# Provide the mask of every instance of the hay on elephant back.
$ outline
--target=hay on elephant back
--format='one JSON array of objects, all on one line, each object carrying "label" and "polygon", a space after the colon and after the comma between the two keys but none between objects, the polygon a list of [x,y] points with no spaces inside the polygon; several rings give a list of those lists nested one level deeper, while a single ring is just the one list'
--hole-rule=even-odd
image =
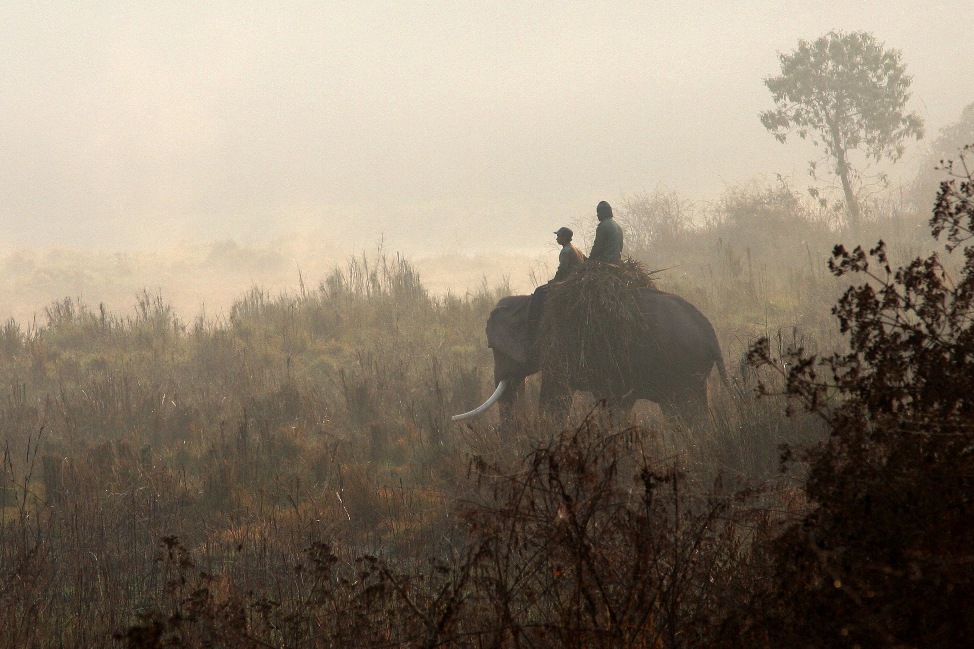
[{"label": "hay on elephant back", "polygon": [[647,288],[655,289],[655,283],[650,273],[637,261],[628,259],[619,264],[588,263],[583,265],[562,282],[551,284],[545,299],[538,348],[540,365],[545,370],[570,373],[583,383],[604,385],[610,390],[622,387],[632,362],[632,341],[645,335],[651,325],[640,311],[638,297],[640,290]]}]

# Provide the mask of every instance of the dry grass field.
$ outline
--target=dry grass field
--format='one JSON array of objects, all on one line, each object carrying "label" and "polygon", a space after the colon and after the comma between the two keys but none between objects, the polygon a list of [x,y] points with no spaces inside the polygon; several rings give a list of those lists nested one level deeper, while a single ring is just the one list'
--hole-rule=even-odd
[{"label": "dry grass field", "polygon": [[[297,269],[271,251],[211,250],[181,262],[152,262],[169,273],[137,297],[134,308],[114,308],[125,273],[138,274],[139,257],[49,258],[24,252],[4,257],[7,274],[34,282],[12,313],[55,293],[57,274],[85,273],[84,298],[56,298],[37,319],[9,318],[0,331],[0,647],[185,646],[594,646],[659,647],[713,646],[728,610],[765,573],[750,548],[807,511],[801,462],[780,471],[781,444],[802,447],[825,438],[825,423],[810,414],[785,415],[785,399],[755,397],[757,380],[782,388],[780,375],[745,362],[750,344],[766,335],[776,359],[790,346],[826,352],[844,345],[829,310],[848,281],[831,275],[826,264],[832,245],[853,236],[782,186],[750,186],[731,190],[718,204],[695,206],[667,192],[637,197],[618,210],[629,238],[627,252],[658,272],[659,285],[694,302],[714,323],[732,379],[728,387],[712,382],[711,420],[693,427],[663,420],[657,405],[639,403],[628,426],[612,426],[587,394],[578,394],[568,423],[527,419],[518,430],[497,426],[496,413],[460,426],[449,418],[482,402],[492,388],[491,357],[483,334],[486,318],[497,299],[513,291],[527,292],[531,271],[547,280],[544,258],[502,257],[459,260],[463,275],[445,258],[419,262],[384,252],[356,256],[323,270]],[[902,260],[929,249],[924,215],[878,205],[859,240],[867,245],[882,237]],[[157,290],[223,263],[225,290],[236,292],[226,308],[186,311],[194,298]],[[292,279],[288,288],[243,285],[242,259],[269,264]]]}]

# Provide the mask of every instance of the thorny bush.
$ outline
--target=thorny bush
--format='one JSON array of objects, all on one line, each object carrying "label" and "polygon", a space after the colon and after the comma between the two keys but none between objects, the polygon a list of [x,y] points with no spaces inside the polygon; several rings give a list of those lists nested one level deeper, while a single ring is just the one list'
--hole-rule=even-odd
[{"label": "thorny bush", "polygon": [[160,606],[142,615],[141,621],[115,637],[130,647],[197,646],[420,647],[664,647],[707,646],[739,584],[748,528],[739,526],[736,498],[694,495],[682,473],[671,467],[653,465],[642,449],[646,429],[607,430],[595,416],[537,446],[519,466],[496,466],[476,457],[470,464],[479,486],[480,499],[460,507],[468,541],[447,560],[401,566],[371,555],[344,562],[330,545],[316,541],[305,551],[305,560],[268,592],[242,591],[228,575],[211,574],[198,566],[176,537],[165,537],[160,557],[169,584]]},{"label": "thorny bush", "polygon": [[868,281],[848,288],[833,310],[850,345],[847,352],[820,358],[794,348],[777,364],[765,339],[750,350],[754,364],[776,367],[786,376],[785,393],[810,411],[820,414],[832,428],[829,440],[809,451],[808,497],[817,505],[808,516],[766,547],[773,575],[727,622],[726,645],[754,647],[923,647],[974,646],[974,463],[974,180],[968,163],[974,158],[974,149],[966,147],[958,163],[948,166],[951,179],[942,184],[930,223],[933,237],[945,240],[948,262],[958,249],[964,258],[955,272],[935,253],[893,270],[882,241],[873,250],[835,248],[830,266],[835,276],[863,275]]},{"label": "thorny bush", "polygon": [[477,539],[480,560],[473,579],[490,619],[483,626],[488,646],[631,647],[706,646],[741,565],[742,535],[737,523],[734,498],[691,496],[686,478],[672,466],[655,465],[641,446],[648,431],[637,429],[609,432],[590,416],[577,429],[570,429],[530,454],[521,471],[512,475],[478,460],[473,463],[481,479],[493,485],[492,498],[469,509],[465,514]]}]

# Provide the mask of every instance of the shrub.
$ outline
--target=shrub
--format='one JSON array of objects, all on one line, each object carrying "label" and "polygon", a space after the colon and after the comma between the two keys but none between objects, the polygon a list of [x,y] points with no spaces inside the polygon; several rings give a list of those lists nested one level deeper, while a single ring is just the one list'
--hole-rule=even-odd
[{"label": "shrub", "polygon": [[[974,547],[974,239],[974,179],[964,161],[972,152],[969,147],[961,158],[961,174],[942,185],[930,224],[934,237],[946,239],[948,253],[960,249],[965,261],[955,279],[936,253],[892,270],[883,241],[869,252],[836,246],[830,267],[837,276],[864,275],[868,281],[848,288],[833,310],[850,350],[820,359],[796,348],[789,353],[786,392],[805,408],[821,415],[831,427],[830,439],[807,454],[811,472],[805,489],[817,508],[767,546],[773,577],[734,617],[728,644],[749,647],[809,646],[814,647],[971,646],[974,641],[974,564],[970,548]],[[766,340],[752,348],[752,360],[762,366],[772,362]]]},{"label": "shrub", "polygon": [[642,447],[649,432],[641,429],[611,430],[591,415],[578,428],[564,430],[550,441],[535,448],[517,472],[476,459],[473,465],[489,498],[465,511],[479,550],[474,582],[487,613],[482,632],[488,646],[635,647],[707,646],[734,580],[741,578],[741,553],[747,536],[737,524],[733,498],[700,495],[676,467],[652,460]]}]

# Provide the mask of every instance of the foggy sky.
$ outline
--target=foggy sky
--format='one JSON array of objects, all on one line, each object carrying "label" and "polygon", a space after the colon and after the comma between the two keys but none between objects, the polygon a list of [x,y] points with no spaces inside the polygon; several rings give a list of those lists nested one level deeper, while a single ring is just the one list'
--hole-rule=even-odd
[{"label": "foggy sky", "polygon": [[699,198],[760,175],[793,174],[803,187],[807,148],[777,143],[756,117],[773,104],[761,79],[778,71],[777,55],[833,29],[870,31],[889,47],[900,49],[913,81],[911,107],[926,119],[929,139],[974,100],[974,28],[969,1],[781,2],[760,1],[636,2],[327,2],[8,2],[0,4],[0,246],[91,246],[105,249],[166,247],[190,239],[264,240],[296,231],[310,232],[334,249],[357,250],[382,238],[390,249],[447,252],[476,248],[530,248],[548,243],[554,227],[592,216],[597,200],[615,201],[660,186]]}]

